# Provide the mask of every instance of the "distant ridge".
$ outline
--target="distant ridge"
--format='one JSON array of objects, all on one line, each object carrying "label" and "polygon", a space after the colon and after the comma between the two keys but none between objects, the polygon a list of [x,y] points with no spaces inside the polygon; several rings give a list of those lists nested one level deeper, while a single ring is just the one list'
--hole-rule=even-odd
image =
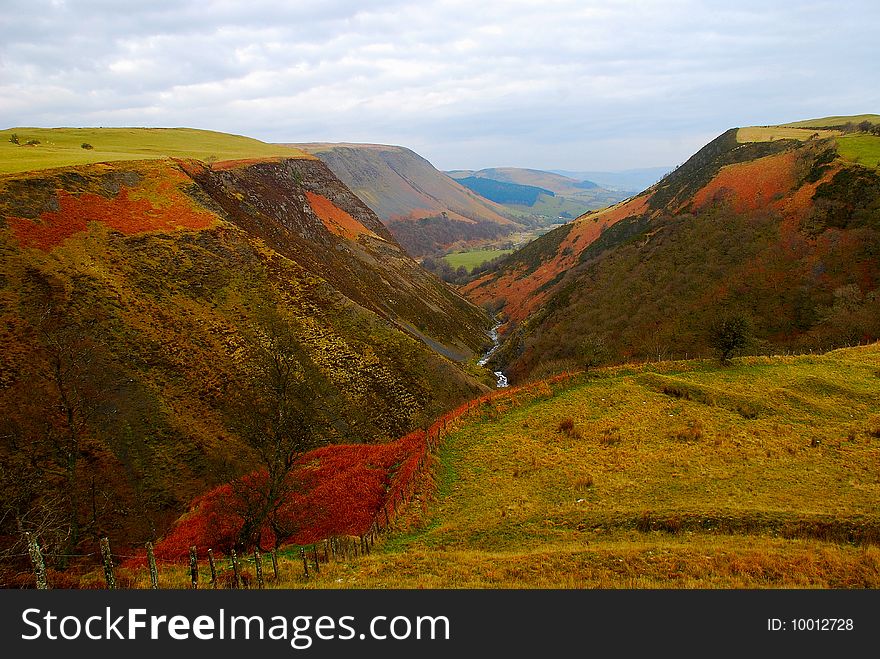
[{"label": "distant ridge", "polygon": [[416,256],[432,253],[458,243],[496,238],[523,229],[522,224],[514,220],[504,207],[481,196],[456,182],[435,168],[424,158],[404,147],[373,144],[329,143],[305,143],[287,145],[315,155],[327,164],[332,171],[375,212],[409,253]]}]

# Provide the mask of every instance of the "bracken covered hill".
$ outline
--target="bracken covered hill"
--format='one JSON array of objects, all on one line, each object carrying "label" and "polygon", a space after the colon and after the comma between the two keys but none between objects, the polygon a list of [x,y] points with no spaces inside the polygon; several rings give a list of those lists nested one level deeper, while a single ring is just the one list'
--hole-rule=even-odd
[{"label": "bracken covered hill", "polygon": [[495,302],[506,319],[506,344],[496,357],[514,379],[576,366],[586,338],[607,346],[610,361],[702,353],[707,349],[707,328],[718,315],[734,311],[751,317],[757,339],[756,350],[823,348],[877,338],[880,333],[880,137],[871,132],[880,119],[874,124],[864,117],[801,122],[796,126],[731,129],[712,141],[681,166],[642,194],[607,209],[587,214],[551,232],[510,256],[501,269],[469,284],[464,291],[475,303]]},{"label": "bracken covered hill", "polygon": [[207,163],[190,157],[114,161],[0,175],[0,493],[3,503],[0,551],[18,540],[20,528],[60,530],[73,507],[82,543],[106,534],[124,544],[156,537],[191,498],[229,477],[254,468],[254,455],[237,434],[229,402],[252,373],[249,354],[272,345],[281,326],[322,395],[305,386],[298,394],[303,406],[321,406],[324,412],[318,434],[327,441],[372,442],[399,436],[486,388],[461,367],[486,341],[487,317],[409,259],[377,217],[318,160],[295,151],[269,156],[237,150],[238,159]]}]

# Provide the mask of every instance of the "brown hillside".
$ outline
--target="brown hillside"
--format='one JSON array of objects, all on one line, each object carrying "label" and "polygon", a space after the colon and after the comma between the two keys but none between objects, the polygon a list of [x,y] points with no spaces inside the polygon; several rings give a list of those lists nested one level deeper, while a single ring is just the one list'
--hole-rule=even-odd
[{"label": "brown hillside", "polygon": [[[729,130],[641,195],[608,210],[585,214],[571,224],[555,230],[510,256],[500,269],[466,286],[465,293],[477,303],[495,301],[507,321],[507,342],[495,359],[514,379],[578,365],[585,338],[606,344],[610,361],[707,352],[708,326],[721,314],[734,310],[750,318],[756,335],[750,350],[819,349],[877,338],[880,331],[880,172],[874,167],[857,164],[851,150],[858,148],[869,154],[880,140],[869,127],[849,125],[850,136],[835,130],[824,136],[812,130],[780,138],[774,128]],[[839,144],[858,138],[843,156]]]},{"label": "brown hillside", "polygon": [[392,233],[411,254],[420,255],[433,252],[461,242],[498,237],[519,229],[521,225],[510,219],[503,207],[474,193],[433,167],[428,161],[409,150],[401,147],[370,144],[312,144],[285,145],[314,154],[327,164],[330,169],[382,219]]},{"label": "brown hillside", "polygon": [[316,158],[258,158],[208,166],[201,161],[164,159],[103,163],[0,176],[0,476],[0,553],[19,543],[18,524],[38,524],[49,554],[90,549],[102,534],[122,545],[157,537],[193,496],[255,466],[253,452],[240,441],[230,404],[253,369],[249,355],[264,348],[281,325],[302,354],[301,363],[321,390],[301,389],[301,404],[322,407],[321,425],[313,430],[323,441],[372,442],[399,436],[485,388],[457,365],[483,347],[488,322],[483,313],[426,272],[406,255],[377,217]]}]

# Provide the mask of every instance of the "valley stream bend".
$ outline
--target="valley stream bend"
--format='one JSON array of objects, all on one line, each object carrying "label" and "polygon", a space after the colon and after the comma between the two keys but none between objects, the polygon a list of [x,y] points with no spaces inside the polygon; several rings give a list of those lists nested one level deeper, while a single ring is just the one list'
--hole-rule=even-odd
[{"label": "valley stream bend", "polygon": [[[489,349],[477,363],[481,366],[485,366],[493,354],[498,348],[500,345],[498,330],[502,323],[498,322],[490,331],[490,338],[492,339],[493,345],[490,350]],[[504,388],[508,386],[508,380],[503,371],[493,371],[497,379],[497,388]]]}]

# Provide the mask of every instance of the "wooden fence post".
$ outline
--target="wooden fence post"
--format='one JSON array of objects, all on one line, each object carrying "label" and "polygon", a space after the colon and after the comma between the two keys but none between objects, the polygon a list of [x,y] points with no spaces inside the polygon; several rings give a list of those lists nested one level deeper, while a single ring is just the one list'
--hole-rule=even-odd
[{"label": "wooden fence post", "polygon": [[116,587],[112,557],[110,548],[109,539],[105,537],[100,540],[100,545],[106,584],[108,589],[115,589]]},{"label": "wooden fence post", "polygon": [[210,571],[211,575],[211,585],[212,589],[216,589],[217,585],[216,569],[213,556],[213,552],[210,547],[207,551]]},{"label": "wooden fence post", "polygon": [[28,546],[29,553],[35,577],[37,589],[48,589],[48,585],[44,560],[36,540],[29,532],[25,532],[25,536]]},{"label": "wooden fence post", "polygon": [[303,565],[305,578],[308,579],[309,575],[308,565],[303,546],[300,548]]},{"label": "wooden fence post", "polygon": [[330,558],[330,552],[329,547],[330,541],[328,538],[324,543],[324,557],[325,563],[329,564]]},{"label": "wooden fence post", "polygon": [[314,561],[314,565],[316,574],[320,574],[319,559],[317,550],[317,546],[315,543],[313,546]]},{"label": "wooden fence post", "polygon": [[235,588],[240,588],[240,580],[239,573],[237,556],[236,552],[234,548],[232,548],[231,553],[231,560],[233,571],[233,582]]},{"label": "wooden fence post", "polygon": [[151,589],[158,589],[158,571],[152,542],[147,542],[146,545],[147,556],[151,583]]},{"label": "wooden fence post", "polygon": [[274,578],[275,582],[279,580],[279,575],[277,558],[276,549],[272,549],[270,553],[273,568]]},{"label": "wooden fence post", "polygon": [[197,553],[197,549],[195,546],[191,546],[189,550],[190,571],[191,579],[191,589],[198,589],[198,574]]},{"label": "wooden fence post", "polygon": [[259,548],[255,548],[253,553],[254,557],[257,582],[258,589],[264,589],[264,584],[261,554]]}]

